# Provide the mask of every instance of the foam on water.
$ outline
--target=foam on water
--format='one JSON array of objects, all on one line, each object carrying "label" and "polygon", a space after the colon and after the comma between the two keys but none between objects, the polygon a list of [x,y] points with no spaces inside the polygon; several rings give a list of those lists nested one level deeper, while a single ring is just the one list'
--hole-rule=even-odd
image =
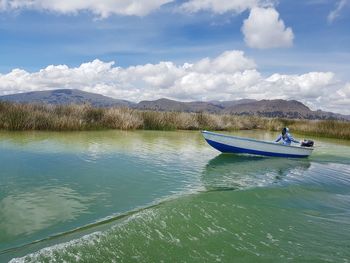
[{"label": "foam on water", "polygon": [[[297,167],[288,169],[289,173],[285,175],[284,180],[278,179],[278,183],[271,182],[264,187],[258,186],[229,191],[218,188],[214,191],[210,190],[168,200],[157,206],[137,213],[118,222],[107,230],[90,235],[62,244],[46,248],[22,258],[13,259],[11,262],[71,262],[100,261],[105,258],[114,259],[118,262],[136,261],[140,262],[163,261],[226,262],[238,257],[244,262],[261,260],[274,261],[278,259],[290,261],[310,260],[315,259],[327,262],[345,262],[350,256],[348,245],[350,234],[350,193],[342,191],[349,186],[348,165],[312,164],[306,171]],[[319,169],[323,169],[325,175],[317,176]],[[328,176],[329,171],[333,172],[332,177]]]},{"label": "foam on water", "polygon": [[[119,140],[121,148],[113,142],[106,143],[100,139],[95,139],[84,145],[85,138],[69,152],[65,164],[78,160],[87,174],[75,181],[56,172],[55,177],[62,181],[54,181],[52,190],[63,184],[71,187],[71,195],[56,195],[66,197],[77,210],[69,217],[63,217],[62,221],[76,220],[87,211],[87,228],[77,229],[72,236],[64,233],[57,237],[10,251],[16,257],[9,262],[124,262],[185,261],[198,262],[229,261],[238,258],[245,262],[264,260],[271,261],[277,259],[295,261],[321,259],[330,262],[346,261],[350,256],[347,242],[350,236],[350,193],[350,155],[348,146],[335,146],[328,142],[320,145],[320,151],[309,159],[301,160],[232,155],[219,155],[199,140],[186,133],[181,139],[170,133],[176,140],[175,144],[165,135],[145,139],[138,134],[135,139]],[[55,157],[65,149],[59,141],[54,143],[46,138],[50,147],[44,142],[38,145],[31,143],[29,152],[33,152],[31,164],[43,158],[43,151],[49,160],[51,145],[60,145],[54,152]],[[89,190],[89,197],[93,193],[112,211],[92,220],[88,218],[89,213],[93,215],[99,210],[91,210],[94,200],[86,200],[83,192],[95,183],[94,191]],[[121,200],[126,202],[146,186],[150,191],[123,210],[114,204],[125,205]],[[30,185],[27,192],[39,193],[34,189],[42,189],[44,193],[49,188]],[[10,158],[14,147],[8,142],[2,142],[10,146],[3,158]],[[118,168],[114,175],[110,170],[117,162]],[[116,189],[125,194],[112,197]],[[41,201],[46,199],[41,196],[37,206],[42,208]],[[99,181],[92,180],[98,173]],[[25,195],[19,193],[13,200]],[[129,189],[122,189],[122,185],[128,185]],[[127,171],[129,165],[135,169]],[[9,194],[1,200],[8,200]],[[89,174],[90,170],[99,172]],[[110,178],[104,174],[111,174]]]},{"label": "foam on water", "polygon": [[[273,189],[271,193],[268,189],[252,190],[238,191],[208,192],[173,200],[158,207],[141,212],[117,224],[106,231],[96,234],[98,238],[94,238],[95,234],[62,244],[46,248],[22,258],[16,259],[10,262],[80,262],[93,261],[98,262],[104,259],[114,259],[118,262],[127,262],[136,260],[140,262],[165,261],[185,261],[206,262],[221,261],[226,262],[238,257],[247,262],[262,259],[269,260],[278,258],[296,261],[303,259],[318,259],[329,262],[337,262],[346,260],[350,255],[346,244],[349,233],[348,229],[343,229],[339,222],[325,221],[305,215],[303,210],[288,210],[279,207],[279,203],[289,199],[288,194],[279,196],[280,201],[270,197],[285,190],[281,189]],[[319,214],[323,212],[314,208]],[[335,232],[334,227],[340,227]]]},{"label": "foam on water", "polygon": [[[93,245],[97,243],[101,237],[102,233],[100,232],[94,232],[94,233],[87,235],[84,236],[78,239],[76,239],[63,243],[58,244],[53,246],[44,248],[37,252],[33,253],[21,258],[15,258],[9,261],[9,263],[14,263],[37,262],[41,262],[43,259],[44,254],[46,258],[50,258],[53,261],[56,256],[55,254],[59,251],[67,251],[69,247],[75,247],[79,246],[83,244],[88,245]],[[77,262],[82,259],[78,252],[74,254],[68,256],[70,256]],[[64,260],[63,260],[60,262],[69,262]]]}]

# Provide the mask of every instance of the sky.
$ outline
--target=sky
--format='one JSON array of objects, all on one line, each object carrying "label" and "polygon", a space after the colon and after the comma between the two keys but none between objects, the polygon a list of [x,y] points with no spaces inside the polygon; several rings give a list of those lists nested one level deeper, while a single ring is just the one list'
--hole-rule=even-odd
[{"label": "sky", "polygon": [[170,0],[59,0],[0,0],[0,95],[22,92],[63,88],[73,88],[135,102],[165,98],[187,101],[233,100],[246,98],[255,99],[278,99],[299,100],[314,110],[319,109],[346,114],[350,113],[350,0]]}]

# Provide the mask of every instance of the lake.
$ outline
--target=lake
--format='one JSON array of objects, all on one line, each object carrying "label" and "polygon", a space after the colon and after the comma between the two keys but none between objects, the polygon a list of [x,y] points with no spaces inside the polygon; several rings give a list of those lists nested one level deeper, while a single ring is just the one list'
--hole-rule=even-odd
[{"label": "lake", "polygon": [[[0,262],[227,262],[301,262],[350,262],[350,142],[333,139],[314,138],[317,148],[309,159],[290,159],[221,154],[208,145],[197,131],[96,131],[90,132],[0,132]],[[273,140],[278,134],[258,131],[239,131],[230,134],[268,140]]]}]

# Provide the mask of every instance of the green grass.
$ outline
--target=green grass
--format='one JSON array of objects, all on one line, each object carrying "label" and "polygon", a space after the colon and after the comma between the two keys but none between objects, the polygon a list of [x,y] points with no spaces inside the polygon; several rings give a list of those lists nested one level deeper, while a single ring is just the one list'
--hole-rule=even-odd
[{"label": "green grass", "polygon": [[272,118],[265,118],[254,116],[242,116],[223,114],[193,113],[177,112],[142,111],[126,108],[95,108],[89,105],[73,105],[59,106],[36,104],[20,104],[4,102],[0,102],[0,129],[5,130],[40,130],[63,131],[71,131],[105,129],[116,129],[129,130],[136,129],[159,130],[237,130],[244,130],[259,129],[273,131],[280,131],[284,126],[288,126],[292,131],[308,135],[313,135],[343,139],[350,139],[350,122],[330,120],[296,120]]}]

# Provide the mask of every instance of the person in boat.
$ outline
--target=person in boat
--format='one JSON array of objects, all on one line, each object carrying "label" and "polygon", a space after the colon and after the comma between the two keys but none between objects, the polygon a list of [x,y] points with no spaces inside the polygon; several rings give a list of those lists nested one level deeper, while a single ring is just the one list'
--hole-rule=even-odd
[{"label": "person in boat", "polygon": [[289,129],[286,127],[282,129],[282,132],[278,137],[275,142],[283,141],[282,142],[282,144],[287,145],[291,145],[291,142],[297,143],[301,143],[299,141],[295,140],[289,132]]}]

